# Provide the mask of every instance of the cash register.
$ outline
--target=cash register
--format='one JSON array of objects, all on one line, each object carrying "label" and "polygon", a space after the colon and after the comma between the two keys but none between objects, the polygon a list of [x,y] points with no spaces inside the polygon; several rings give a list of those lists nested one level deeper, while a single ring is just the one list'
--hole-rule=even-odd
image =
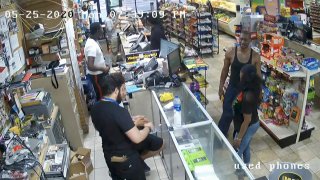
[{"label": "cash register", "polygon": [[130,52],[145,51],[151,48],[150,47],[150,46],[148,42],[143,42],[145,39],[146,38],[143,33],[139,33],[139,37],[138,38],[132,45],[130,49]]}]

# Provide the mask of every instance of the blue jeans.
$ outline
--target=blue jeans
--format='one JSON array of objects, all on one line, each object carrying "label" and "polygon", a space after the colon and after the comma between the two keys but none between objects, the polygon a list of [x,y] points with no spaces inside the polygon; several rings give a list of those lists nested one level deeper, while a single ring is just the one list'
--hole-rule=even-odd
[{"label": "blue jeans", "polygon": [[223,110],[218,126],[222,133],[227,137],[229,128],[231,123],[233,119],[233,111],[232,106],[233,102],[238,94],[238,90],[236,86],[229,84],[226,90],[224,97],[223,106]]},{"label": "blue jeans", "polygon": [[250,143],[253,136],[257,131],[260,126],[260,122],[259,121],[253,124],[248,127],[246,132],[240,144],[240,146],[237,153],[243,160],[245,164],[249,164],[250,162],[250,156],[251,158],[250,151]]}]

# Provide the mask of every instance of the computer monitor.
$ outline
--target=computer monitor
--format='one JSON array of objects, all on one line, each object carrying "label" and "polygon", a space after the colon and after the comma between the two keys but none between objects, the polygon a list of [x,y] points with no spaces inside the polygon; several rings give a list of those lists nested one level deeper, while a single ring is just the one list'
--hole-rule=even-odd
[{"label": "computer monitor", "polygon": [[172,75],[177,73],[181,66],[181,61],[180,50],[181,49],[177,48],[171,52],[167,55],[168,64],[169,70],[169,74]]},{"label": "computer monitor", "polygon": [[180,47],[179,46],[179,45],[169,41],[162,39],[161,38],[160,44],[160,48],[159,57],[163,58],[167,58],[167,55],[173,51],[174,50]]},{"label": "computer monitor", "polygon": [[144,37],[144,34],[142,33],[140,33],[138,39],[137,38],[136,44],[138,44],[143,41]]},{"label": "computer monitor", "polygon": [[140,33],[138,38],[134,44],[133,42],[131,49],[129,50],[133,51],[136,50],[139,46],[140,42],[143,41],[144,37],[144,34],[142,33]]}]

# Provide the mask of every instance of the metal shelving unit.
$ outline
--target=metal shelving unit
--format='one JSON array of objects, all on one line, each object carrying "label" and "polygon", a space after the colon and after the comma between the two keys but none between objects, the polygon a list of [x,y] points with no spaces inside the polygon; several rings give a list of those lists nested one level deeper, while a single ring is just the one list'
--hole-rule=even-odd
[{"label": "metal shelving unit", "polygon": [[213,42],[212,29],[213,21],[211,13],[207,12],[196,12],[197,21],[196,28],[197,26],[197,30],[196,37],[193,37],[194,41],[194,45],[198,50],[198,51],[201,56],[205,54],[213,54]]},{"label": "metal shelving unit", "polygon": [[319,32],[320,32],[320,13],[319,15],[320,7],[320,3],[314,2],[312,2],[310,7],[311,11],[310,12],[312,24],[314,31]]},{"label": "metal shelving unit", "polygon": [[[186,12],[184,17],[179,17],[173,18],[172,10],[173,12],[174,8],[176,12],[180,8],[180,4],[176,4],[177,10],[173,7],[170,7],[165,10],[165,18],[162,20],[166,30],[166,34],[169,34],[170,38],[175,37],[181,42],[182,42],[187,46],[191,47],[197,50],[198,54],[201,56],[207,54],[219,53],[219,38],[218,25],[218,21],[213,15],[212,10],[206,11],[194,11],[196,12],[188,11]],[[192,5],[198,7],[198,4],[194,4]]]}]

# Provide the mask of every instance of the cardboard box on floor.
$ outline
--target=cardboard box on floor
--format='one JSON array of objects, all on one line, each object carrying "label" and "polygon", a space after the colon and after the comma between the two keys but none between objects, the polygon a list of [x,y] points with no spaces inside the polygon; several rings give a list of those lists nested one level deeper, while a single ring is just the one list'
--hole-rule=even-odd
[{"label": "cardboard box on floor", "polygon": [[70,164],[69,173],[69,180],[89,180],[87,170],[86,172],[86,168],[83,162],[79,161],[78,162],[74,162]]},{"label": "cardboard box on floor", "polygon": [[84,166],[85,171],[85,175],[83,176],[79,176],[75,177],[76,179],[70,178],[73,180],[87,180],[85,179],[79,179],[77,178],[82,178],[86,177],[88,180],[88,176],[93,170],[93,165],[90,157],[91,153],[91,149],[90,149],[79,147],[77,151],[73,153],[71,157],[72,157],[70,165],[69,177],[72,177],[73,174],[79,174],[80,172],[84,172],[82,167],[80,166]]}]

